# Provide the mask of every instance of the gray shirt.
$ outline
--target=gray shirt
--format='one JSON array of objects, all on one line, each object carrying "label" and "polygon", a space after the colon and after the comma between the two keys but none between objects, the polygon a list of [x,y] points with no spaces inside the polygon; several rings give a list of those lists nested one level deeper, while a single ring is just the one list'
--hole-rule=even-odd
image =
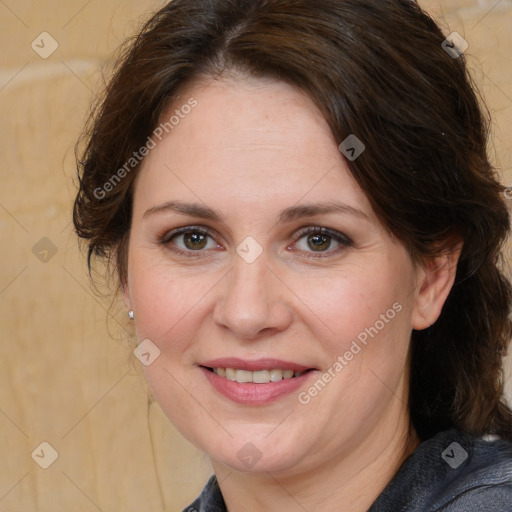
[{"label": "gray shirt", "polygon": [[[367,512],[512,512],[512,442],[488,437],[484,438],[477,438],[453,429],[441,433],[421,443],[402,465],[394,477]],[[227,512],[215,475],[208,482],[199,497],[182,512]]]}]

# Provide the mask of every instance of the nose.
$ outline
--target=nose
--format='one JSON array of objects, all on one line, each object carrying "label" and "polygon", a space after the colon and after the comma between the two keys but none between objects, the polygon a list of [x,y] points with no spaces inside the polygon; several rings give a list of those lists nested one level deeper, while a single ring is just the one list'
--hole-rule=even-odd
[{"label": "nose", "polygon": [[283,331],[292,324],[293,318],[291,303],[287,299],[287,288],[274,272],[269,268],[265,257],[261,256],[254,263],[248,263],[236,255],[233,267],[226,277],[214,310],[214,322],[225,329],[229,329],[233,335],[240,339],[249,340],[255,340],[262,336]]}]

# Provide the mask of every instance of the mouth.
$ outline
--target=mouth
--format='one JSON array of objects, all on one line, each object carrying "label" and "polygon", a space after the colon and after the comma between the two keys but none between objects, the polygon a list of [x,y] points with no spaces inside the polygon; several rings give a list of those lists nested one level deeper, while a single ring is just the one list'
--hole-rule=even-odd
[{"label": "mouth", "polygon": [[198,366],[209,383],[216,391],[233,402],[245,405],[266,405],[292,394],[307,383],[313,374],[317,373],[317,369],[295,363],[272,359],[262,359],[255,361],[249,361],[236,358],[223,358],[202,363]]},{"label": "mouth", "polygon": [[270,382],[278,382],[282,380],[286,380],[296,378],[308,372],[314,369],[309,369],[301,371],[296,371],[292,369],[285,369],[275,368],[268,370],[262,370],[252,371],[243,369],[219,367],[215,368],[209,367],[204,367],[209,371],[221,377],[234,382],[243,383],[268,384]]}]

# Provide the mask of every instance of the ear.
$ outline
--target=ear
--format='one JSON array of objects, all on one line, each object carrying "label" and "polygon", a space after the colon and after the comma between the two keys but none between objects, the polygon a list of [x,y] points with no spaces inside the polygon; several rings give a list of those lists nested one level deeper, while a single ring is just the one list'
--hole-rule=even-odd
[{"label": "ear", "polygon": [[418,268],[418,276],[415,301],[412,317],[412,325],[413,329],[418,330],[426,329],[436,322],[440,315],[445,302],[451,290],[455,280],[457,266],[462,248],[462,241],[442,255],[432,258]]}]

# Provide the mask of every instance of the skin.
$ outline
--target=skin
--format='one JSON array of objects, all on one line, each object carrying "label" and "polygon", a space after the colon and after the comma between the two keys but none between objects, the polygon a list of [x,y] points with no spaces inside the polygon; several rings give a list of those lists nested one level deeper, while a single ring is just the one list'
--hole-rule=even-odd
[{"label": "skin", "polygon": [[[146,158],[136,181],[128,255],[128,276],[123,288],[126,306],[134,310],[137,339],[150,339],[162,353],[145,371],[150,387],[165,413],[186,438],[210,456],[229,511],[318,510],[366,511],[418,443],[408,415],[408,359],[411,331],[434,324],[453,283],[459,251],[416,265],[403,245],[390,237],[376,217],[362,189],[355,182],[322,115],[302,93],[284,83],[235,77],[226,77],[190,85],[168,112],[172,112],[192,96],[199,104]],[[397,302],[403,308],[306,406],[298,402],[297,391],[266,405],[256,406],[237,404],[215,391],[197,365],[215,357],[237,357],[251,360],[268,357],[292,361],[317,369],[300,391],[306,390],[346,352],[359,334],[374,324]],[[360,213],[332,212],[282,221],[279,214],[289,207],[340,201]],[[208,206],[222,215],[222,220],[205,219],[167,209],[145,213],[172,200]],[[204,248],[192,251],[183,235],[172,238],[172,231],[188,225],[212,232]],[[300,230],[322,226],[351,238],[347,246],[327,237],[321,251]],[[235,250],[250,235],[264,252],[250,265]],[[250,469],[236,454],[250,441],[262,458]]]}]

